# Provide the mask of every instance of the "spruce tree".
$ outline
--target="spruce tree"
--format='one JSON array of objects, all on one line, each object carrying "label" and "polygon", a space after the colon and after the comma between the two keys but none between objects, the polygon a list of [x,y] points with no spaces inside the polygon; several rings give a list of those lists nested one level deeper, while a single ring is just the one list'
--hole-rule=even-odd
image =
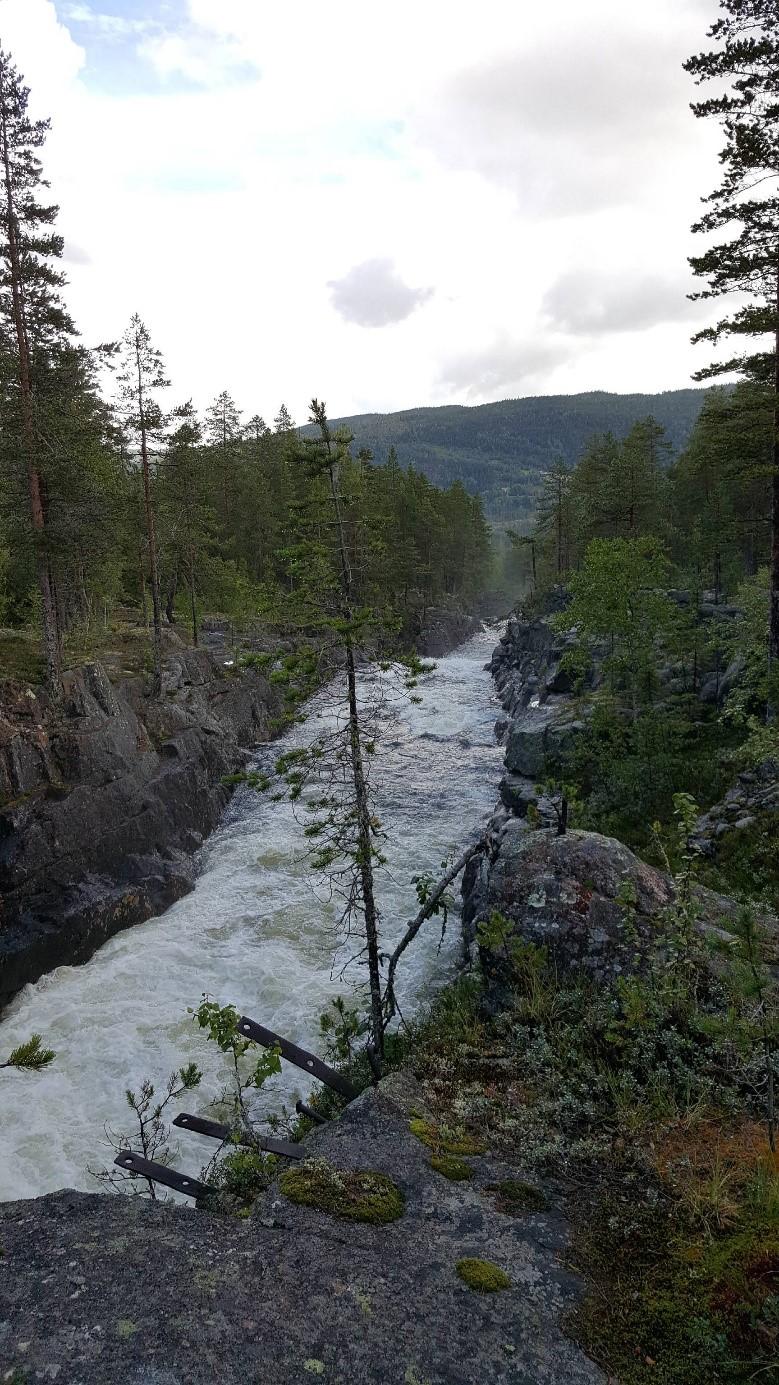
[{"label": "spruce tree", "polygon": [[46,370],[51,352],[75,331],[58,295],[65,278],[55,266],[63,250],[62,238],[51,229],[59,209],[40,200],[40,192],[47,187],[38,153],[50,128],[49,120],[32,121],[28,114],[29,91],[8,54],[0,48],[0,159],[2,163],[2,195],[0,199],[0,316],[3,322],[14,389],[4,402],[4,431],[17,431],[25,469],[38,585],[40,589],[46,681],[54,696],[59,693],[62,641],[49,543],[47,482],[37,406],[37,388],[40,374]]},{"label": "spruce tree", "polygon": [[[734,370],[770,389],[773,403],[773,440],[771,464],[772,536],[768,642],[770,662],[775,671],[779,657],[779,197],[775,183],[779,174],[779,18],[776,0],[721,0],[721,14],[708,33],[718,46],[687,61],[685,68],[698,84],[713,81],[725,84],[725,91],[691,106],[696,117],[719,120],[726,140],[719,159],[725,171],[720,185],[704,199],[707,210],[692,230],[708,234],[724,231],[730,234],[690,261],[695,273],[707,280],[707,287],[693,297],[707,299],[735,293],[748,296],[749,302],[693,338],[717,343],[723,338],[770,338],[770,348],[743,352],[698,371],[698,380]],[[769,697],[769,716],[776,716],[776,696]]]},{"label": "spruce tree", "polygon": [[162,355],[153,345],[147,328],[138,314],[134,314],[122,339],[117,373],[125,425],[138,442],[140,450],[144,513],[153,617],[153,642],[154,670],[152,684],[152,696],[159,697],[162,687],[162,621],[155,517],[152,493],[150,445],[162,428],[164,416],[156,395],[157,391],[168,386]]},{"label": "spruce tree", "polygon": [[289,411],[284,403],[281,403],[278,415],[274,418],[275,430],[276,433],[287,433],[294,429],[294,421]]}]

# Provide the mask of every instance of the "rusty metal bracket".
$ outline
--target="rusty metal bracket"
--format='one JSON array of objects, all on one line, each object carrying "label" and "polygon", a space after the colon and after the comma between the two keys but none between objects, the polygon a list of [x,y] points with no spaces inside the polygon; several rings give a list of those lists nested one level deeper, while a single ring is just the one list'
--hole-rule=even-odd
[{"label": "rusty metal bracket", "polygon": [[[306,1152],[301,1145],[260,1135],[244,1135],[238,1134],[237,1143],[243,1146],[255,1147],[276,1156],[300,1161],[306,1157]],[[224,1141],[235,1140],[235,1132],[228,1126],[222,1123],[183,1112],[176,1116],[172,1122],[173,1126],[191,1131],[212,1138]]]},{"label": "rusty metal bracket", "polygon": [[322,1115],[305,1102],[300,1099],[296,1101],[295,1109],[297,1113],[306,1117],[318,1125],[323,1125],[328,1123],[327,1118]]},{"label": "rusty metal bracket", "polygon": [[240,1033],[269,1048],[278,1047],[283,1057],[350,1101],[359,1094],[349,1081],[314,1055],[287,1040],[248,1017],[243,1016],[239,1019],[237,1027]]},{"label": "rusty metal bracket", "polygon": [[115,1159],[114,1164],[133,1174],[139,1175],[169,1187],[196,1200],[216,1191],[213,1187],[160,1163],[144,1158],[129,1150],[122,1150]]}]

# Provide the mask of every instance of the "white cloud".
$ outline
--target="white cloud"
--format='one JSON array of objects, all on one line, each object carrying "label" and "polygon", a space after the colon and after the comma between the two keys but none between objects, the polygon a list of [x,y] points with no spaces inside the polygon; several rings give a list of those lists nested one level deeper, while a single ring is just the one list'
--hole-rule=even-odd
[{"label": "white cloud", "polygon": [[584,264],[567,271],[552,283],[543,298],[542,310],[554,329],[576,335],[595,335],[632,331],[666,322],[689,322],[709,312],[707,305],[691,302],[687,295],[696,288],[692,275],[673,275],[647,274],[639,266],[626,271],[613,267],[610,273]]},{"label": "white cloud", "polygon": [[484,346],[465,350],[444,359],[439,378],[442,385],[466,396],[470,400],[477,400],[504,397],[515,397],[525,394],[554,369],[571,357],[572,346],[563,340],[540,341],[536,339],[514,340],[505,332]]},{"label": "white cloud", "polygon": [[[44,157],[69,249],[70,303],[86,342],[111,339],[137,308],[166,355],[176,394],[204,404],[226,381],[244,408],[273,417],[282,398],[300,418],[312,393],[325,397],[333,414],[532,391],[682,387],[705,353],[690,347],[684,321],[649,326],[653,293],[669,317],[693,242],[688,230],[701,196],[717,181],[716,139],[687,110],[694,93],[680,66],[686,54],[705,47],[706,21],[715,17],[715,0],[656,0],[650,11],[615,0],[566,0],[541,8],[506,0],[451,0],[446,6],[398,0],[384,18],[363,0],[273,6],[252,0],[189,0],[181,23],[149,4],[155,22],[127,17],[123,33],[109,32],[99,1],[0,0],[0,30],[32,87],[35,112],[54,117]],[[356,331],[354,323],[393,323],[390,331]]]},{"label": "white cloud", "polygon": [[147,60],[161,77],[182,76],[189,81],[207,88],[219,87],[242,70],[251,71],[252,67],[245,59],[237,42],[229,40],[215,43],[212,34],[197,32],[193,34],[164,33],[144,38],[138,49],[139,56]]}]

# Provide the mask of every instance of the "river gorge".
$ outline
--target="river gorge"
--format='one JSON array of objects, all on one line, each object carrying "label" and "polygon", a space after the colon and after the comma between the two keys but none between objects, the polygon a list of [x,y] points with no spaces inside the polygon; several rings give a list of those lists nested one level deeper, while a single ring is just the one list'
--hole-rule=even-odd
[{"label": "river gorge", "polygon": [[[104,1128],[127,1129],[126,1091],[148,1077],[160,1087],[172,1070],[192,1060],[204,1071],[202,1087],[180,1104],[203,1115],[224,1084],[222,1062],[187,1013],[206,992],[303,1045],[321,1052],[319,1016],[333,996],[348,994],[362,978],[358,967],[342,968],[349,955],[335,933],[336,906],[312,885],[301,828],[288,802],[274,801],[245,786],[232,799],[220,824],[201,851],[195,889],[159,915],[113,936],[82,966],[60,966],[17,994],[0,1023],[0,1054],[36,1031],[56,1052],[56,1060],[41,1074],[1,1073],[0,1199],[25,1198],[66,1186],[95,1190],[98,1186],[87,1170],[112,1163]],[[471,839],[494,809],[503,751],[493,736],[497,705],[487,665],[499,631],[492,626],[441,659],[420,684],[421,703],[389,700],[374,765],[378,810],[386,832],[387,865],[381,883],[384,943],[393,943],[416,908],[413,875],[438,871],[442,860]],[[427,924],[404,959],[398,997],[407,1014],[453,973],[461,947],[460,930],[453,920],[442,941],[439,921]],[[258,1116],[289,1106],[307,1090],[307,1080],[287,1065],[263,1090]],[[326,693],[313,701],[307,723],[256,754],[258,767],[272,762],[278,753],[315,732],[319,720],[332,714]],[[213,1150],[212,1143],[188,1134],[178,1147],[176,1162],[194,1173]]]}]

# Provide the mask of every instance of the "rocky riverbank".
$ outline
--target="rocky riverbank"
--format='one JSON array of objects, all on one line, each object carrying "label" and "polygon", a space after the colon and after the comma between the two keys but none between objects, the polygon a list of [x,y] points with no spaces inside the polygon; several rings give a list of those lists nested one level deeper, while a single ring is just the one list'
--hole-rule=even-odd
[{"label": "rocky riverbank", "polygon": [[[143,676],[124,676],[97,660],[66,672],[62,706],[55,709],[41,690],[13,681],[0,682],[0,1009],[18,989],[59,965],[81,963],[115,933],[163,911],[193,887],[194,854],[217,824],[230,795],[223,778],[241,768],[255,746],[271,737],[283,719],[280,692],[258,671],[238,667],[227,622],[206,622],[207,649],[193,650],[169,635],[161,699],[148,699]],[[457,611],[430,608],[414,633],[418,650],[426,656],[442,656],[482,627],[476,618]],[[269,649],[267,633],[258,632],[257,648]]]},{"label": "rocky riverbank", "polygon": [[166,657],[162,699],[148,700],[141,677],[111,683],[100,663],[87,664],[65,674],[63,707],[54,711],[43,694],[15,684],[3,684],[0,710],[0,1004],[18,989],[59,964],[83,962],[111,935],[164,909],[192,887],[194,852],[214,828],[230,795],[221,778],[241,766],[250,748],[267,737],[282,705],[278,694],[261,674],[227,667],[223,656],[182,648]]},{"label": "rocky riverbank", "polygon": [[[494,815],[486,851],[472,863],[464,889],[466,935],[472,940],[478,922],[481,977],[456,986],[406,1049],[402,1068],[306,1138],[302,1185],[326,1184],[327,1205],[291,1197],[289,1177],[274,1178],[243,1221],[185,1208],[65,1192],[0,1208],[0,1366],[11,1379],[67,1379],[77,1385],[237,1385],[255,1374],[283,1385],[315,1374],[332,1380],[472,1385],[476,1380],[590,1383],[621,1377],[625,1362],[641,1383],[670,1364],[669,1380],[716,1379],[728,1321],[718,1319],[705,1341],[695,1330],[695,1316],[724,1300],[730,1261],[708,1265],[709,1225],[702,1250],[694,1237],[679,1269],[673,1256],[687,1213],[680,1197],[697,1137],[694,1115],[678,1117],[672,1102],[655,1116],[641,1096],[663,1074],[690,1098],[688,1082],[707,1090],[722,1066],[715,1051],[712,1070],[693,1015],[694,1042],[679,1044],[682,1010],[671,1027],[648,1011],[635,1022],[621,978],[637,982],[662,937],[658,925],[675,903],[675,883],[615,840],[588,832],[543,830],[544,804],[511,810],[504,801]],[[567,709],[559,680],[562,650],[549,630],[513,626],[493,659],[507,709],[540,744]],[[393,1188],[391,1217],[355,1216],[342,1203],[355,1172]],[[751,1256],[740,1227],[716,1231],[718,1255]],[[701,893],[705,928],[726,924],[731,901]],[[752,1117],[744,1126],[745,1159],[760,1160],[759,1133]],[[570,1261],[587,1268],[590,1293],[571,1267]],[[702,1114],[706,1148],[718,1131]],[[732,1140],[736,1107],[734,1083],[727,1135]],[[514,725],[501,727],[510,748]]]}]

